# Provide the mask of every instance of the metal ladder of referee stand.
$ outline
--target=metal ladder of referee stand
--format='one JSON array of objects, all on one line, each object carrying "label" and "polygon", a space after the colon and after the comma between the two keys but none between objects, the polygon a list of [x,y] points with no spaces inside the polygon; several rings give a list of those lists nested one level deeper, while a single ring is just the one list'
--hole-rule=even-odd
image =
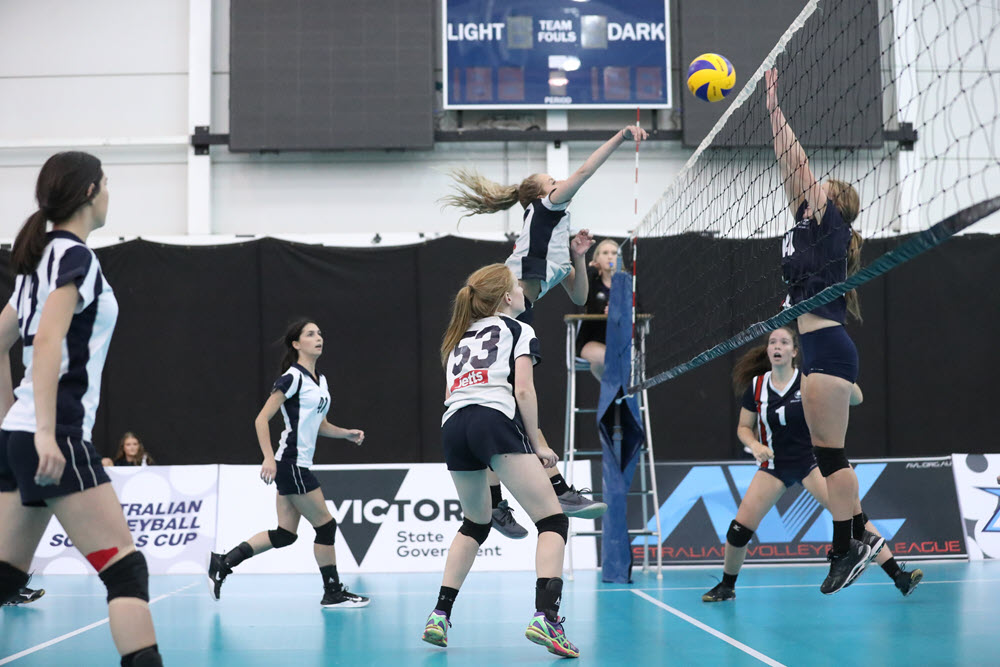
[{"label": "metal ladder of referee stand", "polygon": [[[653,453],[647,391],[643,389],[639,396],[639,408],[644,424],[645,440],[641,449],[638,467],[640,491],[628,491],[627,496],[640,496],[642,509],[642,527],[628,530],[629,537],[647,536],[644,546],[642,572],[650,570],[648,537],[655,536],[657,578],[662,580],[662,540],[660,524],[658,495],[655,482],[655,466]],[[589,362],[576,356],[576,345],[579,326],[584,320],[606,321],[607,315],[570,314],[563,317],[566,327],[566,352],[567,386],[564,440],[563,475],[569,485],[573,484],[573,465],[576,457],[602,457],[603,450],[580,450],[576,448],[576,417],[581,414],[596,415],[597,408],[579,408],[576,402],[576,373],[591,371]],[[579,536],[602,536],[602,531],[573,531],[572,521],[567,540],[567,579],[574,580],[572,538]],[[636,323],[636,333],[639,339],[639,360],[645,360],[645,338],[649,328],[650,316],[639,314]],[[651,499],[656,530],[648,530],[649,508],[647,504]],[[645,377],[644,368],[640,368],[640,379]]]}]

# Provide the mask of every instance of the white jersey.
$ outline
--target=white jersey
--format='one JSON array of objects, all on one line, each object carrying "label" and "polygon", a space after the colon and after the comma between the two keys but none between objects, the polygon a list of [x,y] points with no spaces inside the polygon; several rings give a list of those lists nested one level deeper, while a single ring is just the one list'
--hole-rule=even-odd
[{"label": "white jersey", "polygon": [[34,433],[37,429],[32,378],[33,374],[33,343],[47,298],[57,288],[73,283],[79,291],[79,299],[62,347],[56,403],[56,433],[90,441],[100,396],[102,372],[119,311],[118,304],[112,289],[103,276],[98,259],[92,250],[72,233],[58,230],[48,233],[48,243],[36,270],[31,275],[18,275],[9,304],[17,311],[20,336],[23,342],[24,377],[14,392],[15,401],[2,423],[2,430]]},{"label": "white jersey", "polygon": [[272,391],[281,391],[286,397],[280,409],[285,422],[285,428],[280,437],[276,459],[292,461],[298,466],[307,468],[312,466],[319,429],[330,407],[330,395],[326,378],[320,373],[318,380],[311,375],[308,370],[296,363],[291,366],[274,384]]},{"label": "white jersey", "polygon": [[539,343],[531,326],[503,315],[498,315],[479,320],[471,324],[446,363],[446,378],[450,394],[445,402],[446,410],[442,418],[442,426],[453,413],[466,406],[479,405],[496,409],[512,420],[517,411],[514,395],[515,377],[515,360],[522,356],[530,356],[536,364],[540,359]]},{"label": "white jersey", "polygon": [[505,263],[518,279],[536,279],[540,281],[539,298],[567,277],[572,267],[569,248],[570,236],[570,224],[567,209],[569,202],[554,205],[547,196],[531,202],[525,210],[523,226],[513,251]]}]

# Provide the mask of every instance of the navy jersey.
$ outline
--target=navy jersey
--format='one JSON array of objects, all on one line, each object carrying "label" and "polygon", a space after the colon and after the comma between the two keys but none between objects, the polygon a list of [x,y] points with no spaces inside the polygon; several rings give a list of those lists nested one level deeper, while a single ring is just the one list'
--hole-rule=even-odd
[{"label": "navy jersey", "polygon": [[568,275],[572,267],[569,248],[570,235],[569,218],[566,209],[569,203],[553,204],[547,196],[531,202],[524,211],[523,226],[512,253],[505,262],[517,278],[522,280],[537,279],[541,284],[540,298]]},{"label": "navy jersey", "polygon": [[793,378],[781,392],[772,385],[770,371],[761,376],[755,376],[743,397],[742,407],[757,414],[758,440],[774,452],[774,462],[776,469],[783,463],[796,463],[813,456],[811,439],[802,407],[799,370],[795,369]]},{"label": "navy jersey", "polygon": [[281,391],[285,396],[285,401],[280,405],[285,427],[280,437],[276,460],[289,461],[300,467],[308,468],[312,466],[315,449],[320,427],[329,411],[331,399],[326,378],[321,374],[315,379],[308,370],[296,363],[291,366],[274,384],[272,391]]},{"label": "navy jersey", "polygon": [[[845,223],[841,214],[832,201],[828,199],[821,225],[817,223],[814,217],[804,219],[805,210],[808,204],[803,202],[795,215],[796,225],[785,234],[782,246],[782,273],[789,290],[783,307],[791,307],[819,293],[824,289],[846,279],[848,250],[851,238],[851,227]],[[832,302],[815,308],[811,313],[844,324],[846,317],[846,299],[842,296]]]},{"label": "navy jersey", "polygon": [[[585,314],[604,315],[609,304],[610,294],[610,288],[604,284],[600,271],[593,267],[588,268],[589,288],[587,301],[584,307]],[[578,349],[588,342],[594,342],[605,343],[607,322],[603,321],[583,321],[580,325],[577,339]]]},{"label": "navy jersey", "polygon": [[79,297],[62,348],[56,403],[56,433],[90,442],[100,395],[103,368],[119,311],[114,292],[104,278],[98,259],[92,250],[72,233],[56,229],[48,234],[48,242],[38,266],[31,275],[17,275],[10,305],[17,311],[20,336],[23,342],[22,360],[25,368],[24,378],[14,392],[16,400],[3,421],[2,430],[34,433],[37,429],[35,411],[33,377],[33,342],[45,303],[52,292],[70,282],[77,286]]}]

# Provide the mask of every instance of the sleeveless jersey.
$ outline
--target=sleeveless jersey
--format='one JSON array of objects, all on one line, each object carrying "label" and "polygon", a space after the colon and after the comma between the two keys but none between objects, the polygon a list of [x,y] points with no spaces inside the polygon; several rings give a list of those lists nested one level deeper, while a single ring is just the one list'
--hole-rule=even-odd
[{"label": "sleeveless jersey", "polygon": [[774,462],[776,469],[783,463],[796,463],[813,456],[811,437],[806,423],[802,406],[799,369],[795,369],[793,378],[781,392],[772,385],[770,371],[761,376],[754,377],[742,400],[742,407],[757,414],[758,439],[762,444],[772,449],[774,453]]},{"label": "sleeveless jersey", "polygon": [[[782,277],[789,288],[783,307],[791,307],[819,293],[824,289],[846,279],[848,249],[851,238],[851,227],[845,223],[841,214],[832,201],[828,200],[821,225],[817,223],[814,217],[804,219],[805,210],[808,204],[803,201],[796,214],[796,225],[784,235],[782,247]],[[842,296],[832,302],[815,308],[811,313],[844,324],[846,317],[846,299]]]},{"label": "sleeveless jersey", "polygon": [[34,399],[33,374],[33,342],[47,298],[54,290],[71,283],[77,286],[79,297],[62,349],[56,401],[56,433],[90,442],[99,400],[103,368],[119,310],[113,290],[104,278],[98,259],[92,250],[72,233],[56,229],[48,234],[48,243],[36,270],[31,275],[18,275],[9,304],[17,311],[20,337],[23,342],[22,358],[25,369],[24,377],[14,392],[15,402],[3,421],[2,430],[36,433],[37,428]]},{"label": "sleeveless jersey", "polygon": [[569,273],[572,267],[569,248],[570,235],[569,218],[566,208],[569,202],[554,204],[546,197],[532,201],[524,211],[523,226],[512,253],[505,262],[519,280],[538,279],[541,283],[540,298],[553,287],[559,284]]},{"label": "sleeveless jersey", "polygon": [[276,454],[276,460],[290,461],[298,466],[308,468],[312,466],[319,429],[329,410],[331,399],[326,378],[321,373],[317,381],[305,368],[295,363],[274,383],[272,391],[279,391],[286,395],[281,410],[285,425],[279,440],[279,448]]},{"label": "sleeveless jersey", "polygon": [[530,356],[536,364],[540,359],[539,343],[531,326],[503,315],[497,315],[473,322],[456,347],[446,363],[446,378],[450,394],[445,402],[446,410],[442,418],[442,425],[459,409],[472,405],[479,405],[496,409],[512,420],[515,416],[517,408],[514,396],[515,378],[515,360],[522,356]]}]

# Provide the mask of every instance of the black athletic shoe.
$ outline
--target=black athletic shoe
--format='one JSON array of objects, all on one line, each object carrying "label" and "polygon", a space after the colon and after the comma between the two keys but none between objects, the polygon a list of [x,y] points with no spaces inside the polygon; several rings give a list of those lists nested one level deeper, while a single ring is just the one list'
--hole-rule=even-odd
[{"label": "black athletic shoe", "polygon": [[871,547],[860,541],[852,539],[848,550],[844,554],[838,555],[829,550],[827,559],[830,563],[830,572],[820,587],[821,593],[829,595],[839,591],[859,576],[867,566],[870,560]]},{"label": "black athletic shoe", "polygon": [[41,598],[45,593],[45,589],[32,589],[24,587],[9,600],[3,606],[16,606],[31,603]]},{"label": "black athletic shoe", "polygon": [[326,589],[321,604],[323,608],[335,608],[339,609],[356,608],[366,607],[370,603],[370,599],[350,592],[346,586],[330,587]]},{"label": "black athletic shoe", "polygon": [[[884,547],[885,541],[882,536],[872,533],[866,530],[860,540],[863,543],[870,547],[871,553],[868,560],[868,564],[875,561],[877,555]],[[862,567],[844,586],[844,588],[848,587],[854,583],[854,582],[864,569]]]},{"label": "black athletic shoe", "polygon": [[923,577],[923,573],[921,569],[916,569],[911,572],[901,568],[900,571],[894,579],[896,588],[899,589],[904,597],[909,596],[921,581]]},{"label": "black athletic shoe", "polygon": [[515,520],[513,516],[513,511],[509,506],[507,500],[501,500],[497,507],[492,510],[492,526],[498,530],[502,535],[511,539],[522,539],[527,537],[528,531]]},{"label": "black athletic shoe", "polygon": [[210,593],[214,600],[218,601],[221,596],[221,587],[226,578],[232,571],[225,564],[223,555],[218,553],[210,552],[207,571],[207,579]]},{"label": "black athletic shoe", "polygon": [[720,602],[735,599],[736,596],[734,588],[725,585],[724,583],[720,582],[709,591],[702,596],[702,602]]}]

